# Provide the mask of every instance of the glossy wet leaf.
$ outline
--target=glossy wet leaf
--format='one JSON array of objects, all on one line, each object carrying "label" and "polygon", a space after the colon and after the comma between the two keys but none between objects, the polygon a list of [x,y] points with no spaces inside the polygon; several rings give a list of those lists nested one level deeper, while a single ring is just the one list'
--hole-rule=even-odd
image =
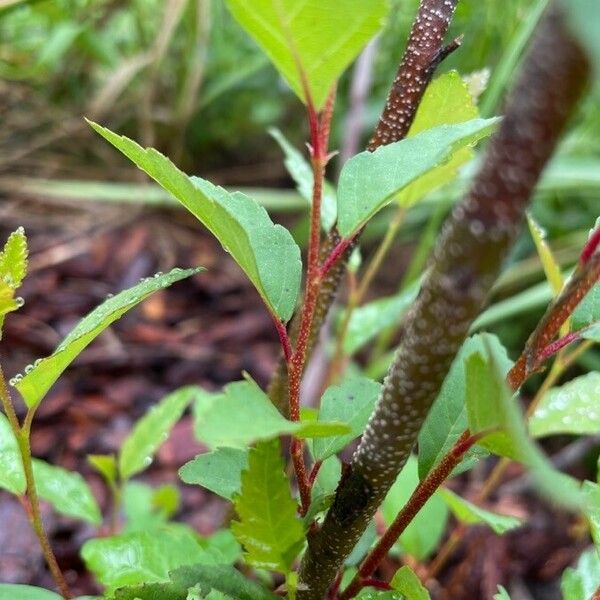
[{"label": "glossy wet leaf", "polygon": [[216,590],[230,596],[236,600],[280,600],[280,596],[276,596],[254,581],[246,578],[238,571],[232,567],[223,565],[207,565],[199,564],[178,568],[170,573],[170,581],[166,583],[159,583],[130,587],[116,591],[110,600],[189,600],[188,593],[190,589],[200,590],[204,595]]},{"label": "glossy wet leaf", "polygon": [[349,432],[344,435],[315,439],[312,446],[315,459],[321,461],[339,452],[362,433],[373,410],[381,388],[380,383],[361,377],[346,379],[338,386],[330,386],[325,392],[321,400],[319,415],[319,421],[339,422],[347,424],[350,428]]},{"label": "glossy wet leaf", "polygon": [[582,553],[575,568],[569,567],[563,573],[561,580],[561,589],[563,600],[590,600],[600,586],[600,557],[596,548],[590,548]]},{"label": "glossy wet leaf", "polygon": [[40,498],[50,503],[57,512],[65,515],[83,520],[96,525],[101,523],[101,512],[89,486],[83,477],[78,473],[67,470],[57,466],[51,465],[41,460],[33,459],[33,471],[37,492]]},{"label": "glossy wet leaf", "polygon": [[395,573],[390,583],[393,589],[401,592],[405,600],[430,600],[430,594],[422,583],[418,576],[407,566],[403,566]]},{"label": "glossy wet leaf", "polygon": [[304,438],[333,436],[347,433],[351,430],[348,425],[338,422],[323,422],[317,421],[293,422],[286,419],[279,413],[265,393],[253,381],[242,381],[227,385],[221,395],[205,395],[201,399],[204,408],[195,408],[195,433],[199,440],[214,448],[224,446],[244,448],[255,441],[269,439],[286,434],[292,434],[297,437]]},{"label": "glossy wet leaf", "polygon": [[[270,127],[269,132],[279,145],[284,153],[285,157],[285,165],[288,172],[296,184],[296,187],[301,196],[307,201],[309,205],[312,205],[313,186],[313,171],[311,166],[301,153],[288,141],[279,129]],[[337,206],[336,192],[334,186],[325,178],[323,185],[321,204],[321,223],[322,227],[325,231],[329,231],[335,223]]]},{"label": "glossy wet leaf", "polygon": [[[465,82],[456,71],[450,71],[439,76],[430,83],[425,92],[407,136],[409,138],[431,128],[446,124],[452,124],[464,122],[479,117],[479,112]],[[466,146],[454,152],[447,162],[422,176],[402,190],[397,199],[400,204],[410,206],[436,189],[448,183],[456,178],[460,167],[473,158],[474,152],[471,147]]]},{"label": "glossy wet leaf", "polygon": [[17,442],[8,420],[4,414],[0,412],[0,488],[4,489],[14,494],[21,495],[26,491],[26,483],[20,454]]},{"label": "glossy wet leaf", "polygon": [[600,429],[600,372],[593,371],[575,378],[562,386],[550,389],[542,398],[529,421],[529,432],[535,437],[540,437],[559,434],[596,434]]},{"label": "glossy wet leaf", "polygon": [[[433,495],[425,504],[400,537],[397,547],[420,561],[424,560],[430,556],[437,547],[444,532],[449,512],[445,503],[440,497]],[[417,459],[412,454],[382,504],[382,513],[385,524],[389,526],[410,497],[419,482],[417,470]]]},{"label": "glossy wet leaf", "polygon": [[349,237],[363,226],[380,210],[392,201],[399,192],[418,178],[449,160],[456,151],[490,134],[499,119],[474,119],[458,124],[438,126],[397,142],[379,148],[373,152],[365,151],[351,158],[344,166],[341,173],[338,188],[338,228],[343,237]]},{"label": "glossy wet leaf", "polygon": [[244,449],[223,447],[197,456],[179,469],[179,476],[185,483],[200,485],[224,498],[230,500],[235,493],[239,492],[241,485],[241,472],[248,467],[248,450]]},{"label": "glossy wet leaf", "polygon": [[176,282],[200,272],[203,268],[187,269],[181,269],[177,268],[166,274],[161,274],[145,279],[135,286],[123,291],[108,299],[82,319],[49,357],[37,361],[16,385],[29,408],[37,407],[48,391],[64,371],[87,346],[91,342],[111,324],[152,294],[171,285]]},{"label": "glossy wet leaf", "polygon": [[135,424],[133,429],[123,443],[119,457],[119,471],[122,478],[127,479],[147,468],[151,463],[155,453],[166,440],[172,428],[181,417],[186,408],[190,405],[196,394],[197,387],[189,386],[177,390],[166,397],[153,407]]},{"label": "glossy wet leaf", "polygon": [[459,496],[448,489],[442,488],[437,492],[446,503],[456,518],[463,523],[471,525],[478,524],[487,524],[495,533],[500,535],[518,527],[522,524],[522,520],[516,517],[501,514],[486,510]]},{"label": "glossy wet leaf", "polygon": [[333,84],[373,35],[380,29],[389,7],[387,0],[370,0],[367,4],[362,0],[344,0],[343,10],[337,0],[254,0],[250,2],[243,0],[226,0],[227,6],[241,26],[252,36],[301,100],[307,102],[303,89],[302,81],[304,72],[310,94],[317,109],[321,108]]},{"label": "glossy wet leaf", "polygon": [[[490,334],[478,334],[467,339],[457,355],[419,434],[418,446],[419,475],[422,480],[427,474],[455,444],[468,425],[466,402],[466,381],[464,359],[474,352],[485,350],[486,346],[491,349],[501,372],[505,375],[513,364],[498,338]],[[478,459],[488,454],[481,447],[475,446],[467,454],[455,471],[455,474],[471,467]]]},{"label": "glossy wet leaf", "polygon": [[2,337],[2,329],[5,317],[7,313],[17,310],[22,304],[22,300],[16,297],[16,291],[20,286],[27,272],[28,260],[28,253],[27,240],[22,227],[10,234],[0,254],[0,340]]},{"label": "glossy wet leaf", "polygon": [[235,497],[234,503],[238,519],[231,524],[231,529],[239,543],[243,546],[245,562],[255,567],[283,573],[288,573],[304,542],[304,528],[297,516],[297,505],[291,495],[288,480],[284,472],[284,466],[278,439],[259,443],[250,451],[248,469],[242,472],[242,484],[240,494]]},{"label": "glossy wet leaf", "polygon": [[89,540],[82,547],[81,554],[87,567],[103,585],[107,586],[109,592],[123,586],[152,582],[169,581],[169,572],[179,567],[201,563],[215,565],[220,562],[220,556],[214,556],[201,545],[201,539],[187,526],[171,524],[149,531],[138,531]]},{"label": "glossy wet leaf", "polygon": [[90,123],[95,130],[170,193],[202,223],[219,241],[225,250],[229,252],[251,281],[272,313],[284,321],[289,320],[295,308],[300,285],[301,271],[300,251],[289,232],[283,227],[273,223],[265,210],[252,199],[239,192],[231,193],[200,178],[191,178],[181,171],[167,158],[152,148],[144,149],[135,142],[94,123]]}]

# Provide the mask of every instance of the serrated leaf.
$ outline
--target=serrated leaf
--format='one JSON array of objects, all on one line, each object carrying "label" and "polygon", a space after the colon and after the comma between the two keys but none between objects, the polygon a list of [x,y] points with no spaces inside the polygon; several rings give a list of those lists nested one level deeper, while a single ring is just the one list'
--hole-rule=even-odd
[{"label": "serrated leaf", "polygon": [[529,431],[532,436],[537,437],[560,434],[596,434],[600,429],[600,408],[597,401],[600,396],[600,372],[593,371],[575,378],[562,386],[550,389],[542,398],[529,421]]},{"label": "serrated leaf", "polygon": [[557,296],[563,288],[563,278],[560,267],[546,241],[546,232],[534,219],[528,212],[527,217],[529,229],[537,250],[546,278],[549,283],[554,295]]},{"label": "serrated leaf", "polygon": [[87,455],[88,462],[104,479],[108,485],[114,485],[117,479],[118,472],[116,459],[114,455]]},{"label": "serrated leaf", "polygon": [[331,386],[325,392],[321,400],[321,407],[319,413],[319,420],[341,422],[349,425],[350,431],[343,435],[319,439],[315,439],[313,443],[313,453],[316,460],[322,461],[341,450],[362,433],[373,410],[382,385],[370,379],[361,377],[344,380],[339,386]]},{"label": "serrated leaf", "polygon": [[[279,129],[275,128],[270,128],[269,133],[277,142],[284,153],[285,157],[284,163],[288,172],[296,184],[296,187],[301,196],[308,202],[309,206],[312,205],[313,185],[314,176],[312,168],[301,153],[288,141]],[[327,232],[332,228],[336,220],[337,201],[335,188],[329,181],[325,179],[323,185],[321,204],[321,226]]]},{"label": "serrated leaf", "polygon": [[402,316],[408,309],[416,297],[420,286],[412,285],[407,289],[402,291],[395,295],[375,300],[357,308],[352,313],[344,341],[344,351],[346,355],[352,355],[377,336],[378,334],[397,323]]},{"label": "serrated leaf", "polygon": [[430,594],[422,583],[418,576],[407,566],[403,566],[395,573],[391,581],[392,588],[402,593],[405,600],[430,600]]},{"label": "serrated leaf", "polygon": [[[479,117],[479,112],[466,83],[456,71],[450,71],[434,79],[428,86],[420,103],[414,120],[407,135],[408,139],[419,133],[440,125],[460,123]],[[474,153],[472,148],[466,146],[456,151],[447,162],[422,176],[402,190],[397,199],[402,206],[410,206],[431,192],[455,179],[461,166],[473,158]]]},{"label": "serrated leaf", "polygon": [[3,413],[0,413],[0,488],[17,495],[23,495],[26,489],[26,482],[23,470],[21,456],[19,451],[18,444],[7,418]]},{"label": "serrated leaf", "polygon": [[189,386],[177,390],[166,397],[153,407],[135,424],[133,429],[123,443],[119,457],[119,471],[122,478],[127,479],[147,468],[151,464],[153,455],[166,440],[171,429],[180,418],[185,410],[194,398],[197,391],[197,387]]},{"label": "serrated leaf", "polygon": [[100,524],[102,520],[100,510],[89,486],[83,477],[79,474],[47,463],[38,459],[32,459],[33,471],[37,492],[40,498],[50,503],[57,512],[65,515],[83,520],[96,525]]},{"label": "serrated leaf", "polygon": [[201,398],[204,408],[195,410],[195,432],[198,439],[213,448],[224,446],[244,448],[255,441],[269,439],[286,434],[291,434],[299,438],[323,437],[345,434],[350,431],[350,427],[343,423],[329,423],[316,421],[294,422],[285,419],[276,409],[268,397],[253,381],[241,381],[227,385],[221,395],[206,395]]},{"label": "serrated leaf", "polygon": [[280,597],[270,592],[257,583],[246,578],[233,567],[221,565],[204,565],[200,564],[178,568],[170,573],[170,583],[150,584],[120,589],[112,596],[110,600],[188,600],[188,592],[191,588],[200,589],[201,593],[207,594],[214,589],[230,596],[236,600],[280,600]]},{"label": "serrated leaf", "polygon": [[224,498],[230,500],[235,493],[239,492],[241,485],[241,472],[248,467],[248,450],[224,447],[199,455],[179,469],[179,477],[186,483],[200,485]]},{"label": "serrated leaf", "polygon": [[285,475],[279,440],[273,440],[266,442],[262,442],[250,451],[248,469],[243,471],[241,493],[235,497],[234,502],[238,518],[231,526],[231,530],[245,551],[245,561],[253,566],[283,573],[289,573],[293,561],[299,552],[304,542],[304,528],[297,516],[297,506],[291,495],[288,481]]},{"label": "serrated leaf", "polygon": [[[437,547],[444,532],[448,517],[448,509],[445,503],[440,497],[433,495],[425,504],[401,535],[397,547],[409,554],[420,561],[426,559]],[[417,470],[417,459],[412,454],[382,504],[382,513],[385,524],[389,526],[408,500],[419,482]]]},{"label": "serrated leaf", "polygon": [[123,291],[108,299],[82,319],[49,357],[37,361],[34,365],[15,386],[18,390],[29,408],[37,407],[51,387],[70,364],[90,343],[112,323],[138,304],[154,293],[171,285],[176,282],[201,272],[204,268],[184,269],[177,268],[166,274],[158,274],[143,281],[133,287]]},{"label": "serrated leaf", "polygon": [[55,593],[45,589],[26,585],[10,584],[0,583],[0,600],[63,600],[62,597]]},{"label": "serrated leaf", "polygon": [[504,515],[487,510],[475,505],[446,488],[442,488],[437,492],[446,503],[456,518],[463,523],[470,524],[487,524],[495,533],[500,535],[518,527],[522,524],[522,520],[513,516]]},{"label": "serrated leaf", "polygon": [[338,229],[346,239],[368,222],[370,218],[392,201],[399,192],[418,178],[449,160],[456,151],[475,142],[491,133],[499,119],[474,119],[458,124],[438,126],[406,139],[381,147],[373,152],[365,151],[351,158],[344,166],[341,173],[338,188]]},{"label": "serrated leaf", "polygon": [[[432,468],[437,465],[446,453],[451,449],[468,426],[466,403],[466,383],[464,359],[475,351],[483,352],[486,346],[490,348],[502,373],[506,374],[513,364],[498,338],[491,334],[478,334],[467,339],[457,355],[419,434],[418,446],[419,475],[422,480]],[[454,472],[456,474],[469,468],[483,456],[488,453],[480,447],[475,445],[468,453]]]},{"label": "serrated leaf", "polygon": [[597,549],[593,548],[587,550],[582,553],[575,568],[568,567],[563,573],[561,580],[561,589],[563,600],[590,600],[594,594],[600,587],[600,558]]},{"label": "serrated leaf", "polygon": [[219,563],[219,556],[214,556],[201,545],[201,539],[187,526],[176,524],[170,524],[150,531],[138,531],[89,540],[82,547],[81,554],[87,567],[106,588],[108,593],[122,586],[127,586],[150,582],[169,581],[169,572],[179,567],[201,563],[215,565]]},{"label": "serrated leaf", "polygon": [[303,76],[317,111],[321,108],[333,84],[369,40],[380,28],[389,8],[387,0],[372,0],[366,3],[361,0],[345,0],[343,7],[335,0],[254,0],[250,2],[243,0],[227,0],[227,6],[241,26],[255,39],[296,94],[303,102],[307,102],[303,88]]},{"label": "serrated leaf", "polygon": [[144,149],[135,142],[94,123],[89,123],[95,130],[170,193],[202,223],[219,241],[225,250],[229,252],[251,281],[272,313],[286,323],[294,312],[300,285],[301,269],[300,251],[289,232],[282,226],[273,224],[266,211],[252,199],[238,192],[231,193],[200,178],[191,178],[181,171],[167,158],[153,149]]}]

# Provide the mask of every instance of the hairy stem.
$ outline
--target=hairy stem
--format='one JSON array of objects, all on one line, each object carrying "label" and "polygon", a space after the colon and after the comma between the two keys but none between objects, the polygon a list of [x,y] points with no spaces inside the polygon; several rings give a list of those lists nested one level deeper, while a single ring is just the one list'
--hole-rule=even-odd
[{"label": "hairy stem", "polygon": [[470,325],[480,312],[521,223],[525,207],[544,166],[552,154],[565,125],[588,81],[590,69],[586,54],[567,30],[558,5],[554,4],[543,19],[506,107],[504,120],[492,139],[484,162],[467,197],[454,208],[436,245],[429,270],[417,299],[406,318],[403,341],[387,375],[376,407],[320,531],[309,537],[309,546],[302,563],[300,577],[307,589],[301,589],[299,596],[303,600],[321,600],[342,564],[362,534],[410,455],[418,434],[454,358],[467,335]]}]

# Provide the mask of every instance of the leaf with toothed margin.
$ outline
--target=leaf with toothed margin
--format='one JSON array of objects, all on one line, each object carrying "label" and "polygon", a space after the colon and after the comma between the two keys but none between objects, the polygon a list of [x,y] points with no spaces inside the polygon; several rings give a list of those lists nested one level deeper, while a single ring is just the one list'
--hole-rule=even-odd
[{"label": "leaf with toothed margin", "polygon": [[321,109],[333,84],[369,40],[381,27],[390,7],[388,0],[344,0],[343,5],[337,0],[226,0],[226,4],[236,20],[257,42],[296,94],[304,103],[308,103],[304,89],[306,84],[316,110]]},{"label": "leaf with toothed margin", "polygon": [[170,193],[202,223],[231,255],[252,282],[270,311],[282,321],[287,323],[294,311],[300,286],[301,268],[300,250],[289,232],[284,227],[273,223],[265,210],[252,199],[239,192],[231,193],[198,177],[189,177],[181,171],[167,158],[152,148],[144,149],[135,142],[95,123],[88,121],[92,128],[120,151]]},{"label": "leaf with toothed margin", "polygon": [[341,173],[338,188],[338,228],[343,238],[348,238],[362,227],[380,210],[390,203],[399,192],[415,180],[448,161],[456,151],[478,141],[492,132],[499,119],[474,119],[458,124],[438,126],[422,132],[414,136],[379,148],[373,152],[365,151],[351,158],[344,166]]},{"label": "leaf with toothed margin", "polygon": [[170,272],[145,279],[135,286],[123,291],[108,299],[82,319],[49,357],[37,361],[28,369],[23,377],[15,382],[15,386],[30,409],[36,408],[59,377],[77,356],[101,333],[111,324],[152,294],[169,286],[204,270],[200,267],[191,269],[174,269]]}]

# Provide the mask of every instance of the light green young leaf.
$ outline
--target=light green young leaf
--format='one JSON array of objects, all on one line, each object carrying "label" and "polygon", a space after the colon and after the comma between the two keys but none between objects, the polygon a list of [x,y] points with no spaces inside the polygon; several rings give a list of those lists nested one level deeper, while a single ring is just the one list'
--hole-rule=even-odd
[{"label": "light green young leaf", "polygon": [[495,533],[500,535],[518,527],[522,524],[522,520],[516,517],[495,513],[484,509],[475,505],[454,493],[450,489],[442,488],[437,492],[444,500],[457,519],[463,523],[470,524],[487,524]]},{"label": "light green young leaf", "polygon": [[430,600],[430,595],[428,591],[422,583],[417,575],[407,566],[403,566],[396,572],[391,581],[392,588],[402,593],[405,600]]},{"label": "light green young leaf", "polygon": [[[600,322],[600,283],[597,283],[588,293],[579,304],[576,308],[571,318],[571,327],[573,331],[579,331]],[[583,338],[598,340],[600,336],[598,332],[598,328],[594,328],[582,333]]]},{"label": "light green young leaf", "polygon": [[87,455],[88,463],[103,477],[107,484],[111,486],[115,484],[118,476],[118,471],[116,459],[114,455]]},{"label": "light green young leaf", "polygon": [[[313,184],[314,177],[312,168],[301,153],[288,141],[279,129],[275,128],[270,128],[269,133],[278,143],[285,155],[285,164],[286,168],[296,184],[296,187],[301,196],[312,206]],[[336,220],[337,201],[335,188],[329,181],[325,179],[323,185],[321,204],[321,226],[327,232],[332,228]]]},{"label": "light green young leaf", "polygon": [[[444,501],[434,494],[426,503],[402,534],[397,545],[402,550],[421,561],[429,557],[437,547],[445,529],[449,511]],[[389,526],[410,497],[419,482],[417,470],[417,459],[412,454],[382,504],[382,513],[385,523]]]},{"label": "light green young leaf", "polygon": [[592,538],[597,548],[600,548],[600,486],[597,484],[590,481],[584,481],[582,485],[582,490],[585,501],[585,507],[584,511],[589,523]]},{"label": "light green young leaf", "polygon": [[6,416],[0,412],[0,488],[4,489],[13,494],[20,495],[24,494],[26,487],[26,482],[22,465],[21,457],[16,439]]},{"label": "light green young leaf", "polygon": [[55,466],[51,465],[41,460],[33,459],[33,472],[38,495],[49,503],[60,513],[97,525],[101,523],[101,515],[100,510],[88,484],[80,474]]},{"label": "light green young leaf", "polygon": [[[479,112],[466,83],[456,71],[450,71],[434,79],[427,88],[424,95],[407,136],[409,138],[419,133],[440,125],[460,123],[479,117]],[[455,179],[461,166],[473,158],[474,153],[472,148],[467,146],[457,150],[445,164],[437,167],[428,173],[422,176],[402,190],[398,196],[398,202],[405,206],[410,206],[431,192]]]},{"label": "light green young leaf", "polygon": [[63,600],[62,597],[55,593],[45,589],[41,588],[24,585],[10,584],[0,583],[0,600]]},{"label": "light green young leaf", "polygon": [[168,485],[161,486],[155,489],[145,484],[135,481],[127,481],[123,487],[122,496],[123,510],[126,522],[124,532],[146,531],[162,527],[177,510],[180,502],[179,493],[176,487]]},{"label": "light green young leaf", "polygon": [[186,483],[200,485],[213,492],[229,500],[241,489],[241,474],[248,466],[248,449],[229,448],[225,447],[196,456],[192,461],[185,464],[179,471],[180,478]]},{"label": "light green young leaf", "polygon": [[282,226],[273,224],[266,211],[250,198],[238,192],[231,193],[200,178],[190,178],[176,167],[169,159],[153,149],[144,149],[135,142],[123,136],[118,135],[99,125],[89,122],[95,130],[170,193],[202,223],[219,241],[225,250],[229,252],[254,285],[270,311],[286,323],[294,312],[300,285],[301,269],[300,251],[289,232]]},{"label": "light green young leaf", "polygon": [[563,600],[589,600],[600,587],[600,557],[596,548],[592,548],[582,553],[577,564],[576,568],[567,568],[563,573],[561,580],[561,589]]},{"label": "light green young leaf", "polygon": [[292,434],[299,438],[325,437],[346,434],[351,430],[347,424],[337,422],[329,423],[317,421],[293,422],[284,418],[273,405],[266,394],[253,381],[243,381],[230,384],[225,387],[222,394],[217,396],[203,396],[201,400],[204,405],[202,409],[196,408],[195,432],[198,439],[213,448],[224,446],[244,448],[255,441],[270,439],[281,435]]},{"label": "light green young leaf", "polygon": [[499,585],[498,586],[498,591],[494,596],[494,600],[511,600],[509,595],[505,588],[503,586]]},{"label": "light green young leaf", "polygon": [[[507,355],[506,350],[496,336],[491,334],[478,334],[467,339],[460,350],[427,417],[419,435],[418,444],[419,476],[422,480],[432,468],[437,465],[444,455],[451,449],[468,426],[466,403],[466,383],[464,359],[476,351],[484,352],[486,347],[490,348],[501,371],[505,375],[512,366],[512,362]],[[470,468],[478,459],[488,454],[481,447],[475,446],[467,454],[455,471],[455,474]]]},{"label": "light green young leaf", "polygon": [[258,43],[293,90],[303,102],[308,103],[303,88],[303,77],[317,111],[322,107],[332,86],[345,69],[382,25],[389,8],[387,0],[372,0],[366,4],[363,0],[345,0],[342,11],[338,0],[254,0],[250,2],[243,0],[227,0],[227,5],[237,21]]},{"label": "light green young leaf", "polygon": [[546,232],[534,219],[528,212],[527,217],[529,229],[535,244],[546,277],[555,297],[559,294],[563,287],[563,278],[560,267],[555,258],[546,240]]},{"label": "light green young leaf", "polygon": [[416,297],[418,290],[418,285],[413,285],[395,295],[375,300],[357,308],[352,312],[344,342],[344,351],[346,355],[352,355],[383,331],[396,323],[408,309]]},{"label": "light green young leaf", "polygon": [[470,356],[466,362],[467,386],[467,405],[469,420],[469,427],[472,433],[483,432],[494,428],[502,431],[485,436],[479,443],[502,455],[507,455],[527,465],[541,492],[553,501],[573,510],[580,511],[585,503],[576,480],[556,470],[528,435],[522,413],[512,396],[491,355],[487,361],[481,354],[477,353]]},{"label": "light green young leaf", "polygon": [[188,594],[190,589],[198,590],[206,595],[215,589],[237,600],[280,600],[280,597],[268,591],[256,582],[246,578],[233,567],[222,565],[209,565],[199,564],[178,568],[170,573],[170,581],[166,583],[157,583],[123,588],[118,590],[109,600],[189,600]]},{"label": "light green young leaf", "polygon": [[258,443],[250,452],[248,469],[243,471],[241,493],[234,498],[235,507],[239,520],[232,522],[231,530],[245,551],[245,561],[252,566],[286,574],[290,571],[291,565],[304,543],[304,528],[296,513],[297,506],[291,495],[288,481],[285,475],[279,440]]},{"label": "light green young leaf", "polygon": [[529,430],[531,435],[535,437],[541,437],[558,434],[596,434],[600,429],[600,409],[598,402],[600,391],[600,372],[593,371],[575,378],[562,386],[550,389],[543,397],[529,421]]},{"label": "light green young leaf", "polygon": [[181,388],[170,394],[147,412],[135,425],[133,429],[122,445],[119,457],[119,471],[122,478],[127,479],[147,468],[151,463],[154,454],[166,440],[172,428],[181,417],[185,410],[194,398],[197,391],[197,387],[190,386]]},{"label": "light green young leaf", "polygon": [[82,547],[81,554],[86,566],[107,589],[107,594],[120,587],[152,582],[169,581],[169,572],[179,567],[199,563],[213,565],[219,564],[219,556],[215,557],[201,546],[201,540],[194,531],[184,525],[170,524],[151,531],[140,531],[120,534],[114,536],[89,540]]},{"label": "light green young leaf", "polygon": [[37,361],[15,385],[29,408],[37,407],[51,387],[70,364],[87,346],[91,342],[111,324],[131,309],[155,292],[165,288],[176,282],[200,272],[203,268],[188,269],[184,270],[177,268],[166,274],[158,274],[143,281],[133,287],[123,291],[108,299],[82,319],[79,323],[59,345],[51,356]]},{"label": "light green young leaf", "polygon": [[332,386],[327,389],[322,397],[319,415],[319,421],[343,422],[350,427],[350,431],[343,435],[318,439],[313,441],[313,451],[315,459],[321,461],[335,454],[341,450],[362,433],[372,412],[381,388],[381,384],[369,379],[361,377],[357,378],[346,379],[338,386]]},{"label": "light green young leaf", "polygon": [[23,228],[19,227],[15,232],[11,233],[6,242],[3,249],[0,253],[0,338],[1,340],[4,320],[6,314],[14,311],[21,307],[23,303],[22,299],[15,297],[15,292],[20,286],[27,272],[27,264],[28,253],[27,242]]},{"label": "light green young leaf", "polygon": [[392,201],[396,194],[419,177],[448,161],[456,151],[479,140],[492,132],[499,119],[475,119],[462,123],[435,127],[414,136],[379,148],[373,152],[365,151],[353,157],[344,165],[340,177],[338,189],[338,229],[346,239],[362,227],[380,210]]}]

